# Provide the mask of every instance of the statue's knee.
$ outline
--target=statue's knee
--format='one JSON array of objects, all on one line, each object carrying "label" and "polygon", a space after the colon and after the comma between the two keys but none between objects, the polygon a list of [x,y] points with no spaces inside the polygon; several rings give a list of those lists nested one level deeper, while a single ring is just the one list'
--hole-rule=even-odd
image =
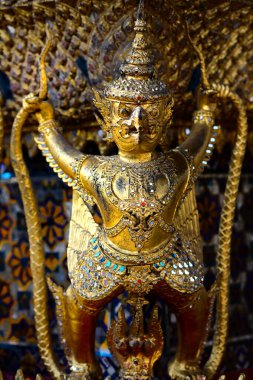
[{"label": "statue's knee", "polygon": [[99,313],[103,306],[103,304],[99,303],[99,302],[87,299],[79,295],[72,286],[71,284],[67,289],[66,293],[66,297],[67,303],[69,310],[73,310],[75,313],[93,315],[93,316]]}]

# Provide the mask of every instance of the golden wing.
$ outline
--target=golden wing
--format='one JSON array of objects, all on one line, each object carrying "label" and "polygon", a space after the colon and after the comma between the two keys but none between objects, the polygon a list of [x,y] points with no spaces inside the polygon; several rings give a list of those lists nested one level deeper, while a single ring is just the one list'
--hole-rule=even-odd
[{"label": "golden wing", "polygon": [[62,181],[68,185],[69,187],[73,187],[73,189],[77,189],[77,182],[70,178],[62,169],[56,162],[53,157],[49,150],[45,141],[42,135],[35,135],[34,138],[35,142],[36,142],[38,147],[42,153],[49,165]]},{"label": "golden wing", "polygon": [[69,242],[67,251],[68,263],[68,267],[69,271],[72,271],[80,256],[87,248],[89,241],[92,237],[98,235],[99,225],[95,222],[91,213],[86,203],[93,205],[94,201],[90,195],[86,193],[85,189],[80,187],[77,181],[70,178],[55,161],[48,148],[42,136],[35,136],[35,140],[39,148],[49,164],[49,165],[63,182],[73,189],[72,212],[70,224]]},{"label": "golden wing", "polygon": [[64,171],[55,160],[48,147],[42,135],[36,135],[35,134],[34,139],[37,144],[38,148],[41,150],[42,154],[45,158],[49,165],[62,181],[68,185],[68,186],[73,188],[73,190],[77,190],[84,201],[84,202],[89,204],[89,205],[93,206],[95,202],[94,201],[93,197],[82,187],[80,185],[77,180],[78,179],[73,179],[67,175]]},{"label": "golden wing", "polygon": [[176,229],[185,240],[190,242],[191,247],[196,254],[199,259],[202,260],[202,240],[200,234],[199,215],[197,207],[196,197],[195,190],[195,185],[187,193],[187,195],[179,206],[178,210],[175,216],[174,223]]},{"label": "golden wing", "polygon": [[100,227],[95,221],[87,205],[85,204],[78,191],[74,190],[73,189],[72,212],[70,224],[69,240],[67,252],[68,262],[68,268],[70,272],[73,270],[80,257],[81,254],[87,249],[90,239],[97,236],[99,232]]}]

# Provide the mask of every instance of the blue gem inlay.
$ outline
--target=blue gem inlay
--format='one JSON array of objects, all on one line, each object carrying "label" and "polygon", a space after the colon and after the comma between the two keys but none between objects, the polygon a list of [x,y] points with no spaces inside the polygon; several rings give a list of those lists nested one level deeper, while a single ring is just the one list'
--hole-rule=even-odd
[{"label": "blue gem inlay", "polygon": [[106,260],[105,257],[102,257],[100,260],[101,264],[102,263]]},{"label": "blue gem inlay", "polygon": [[154,265],[155,268],[159,268],[159,266],[156,262]]},{"label": "blue gem inlay", "polygon": [[93,255],[96,257],[100,256],[101,253],[102,252],[98,251]]},{"label": "blue gem inlay", "polygon": [[93,246],[93,250],[96,250],[98,247],[98,245],[94,245],[96,246]]},{"label": "blue gem inlay", "polygon": [[175,258],[177,257],[177,254],[173,253],[172,252],[172,257]]},{"label": "blue gem inlay", "polygon": [[91,241],[93,243],[95,243],[97,240],[97,236],[96,238],[92,238]]},{"label": "blue gem inlay", "polygon": [[118,264],[114,264],[113,269],[116,270],[118,266]]},{"label": "blue gem inlay", "polygon": [[125,270],[125,266],[121,266],[119,270],[121,272],[123,272]]},{"label": "blue gem inlay", "polygon": [[111,266],[111,262],[109,261],[108,261],[105,266],[106,268],[107,266],[107,268]]},{"label": "blue gem inlay", "polygon": [[165,263],[163,262],[161,262],[159,263],[161,267],[165,267]]}]

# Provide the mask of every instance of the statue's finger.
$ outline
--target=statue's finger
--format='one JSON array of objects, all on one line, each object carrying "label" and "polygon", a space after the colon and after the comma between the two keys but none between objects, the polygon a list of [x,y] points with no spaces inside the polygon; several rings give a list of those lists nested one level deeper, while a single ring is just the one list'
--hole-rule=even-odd
[{"label": "statue's finger", "polygon": [[208,95],[216,95],[217,94],[217,90],[213,89],[208,89],[207,91],[206,89],[204,93]]},{"label": "statue's finger", "polygon": [[27,101],[29,104],[36,105],[36,103],[39,107],[39,99],[36,97],[32,97],[34,98],[27,99]]}]

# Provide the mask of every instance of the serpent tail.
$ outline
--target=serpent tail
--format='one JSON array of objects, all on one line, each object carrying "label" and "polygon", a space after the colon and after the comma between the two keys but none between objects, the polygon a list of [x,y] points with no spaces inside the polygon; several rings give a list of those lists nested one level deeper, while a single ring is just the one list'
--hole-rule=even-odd
[{"label": "serpent tail", "polygon": [[47,309],[47,288],[45,276],[44,261],[44,253],[42,236],[37,204],[30,176],[23,158],[22,147],[22,128],[28,115],[22,108],[15,118],[12,130],[10,151],[13,168],[18,182],[23,202],[28,232],[30,248],[31,271],[32,271],[34,293],[33,297],[36,329],[37,333],[38,344],[41,356],[48,370],[55,379],[60,379],[62,374],[56,362],[52,349],[52,345],[49,330],[49,325]]},{"label": "serpent tail", "polygon": [[243,160],[245,152],[247,139],[247,131],[248,129],[246,111],[243,103],[238,95],[229,90],[229,88],[221,85],[213,85],[212,88],[217,91],[218,98],[226,98],[230,100],[236,108],[238,112],[238,130],[234,147],[232,154],[227,182],[224,197],[224,202],[222,210],[219,231],[219,242],[217,256],[217,270],[218,288],[217,303],[216,328],[214,338],[212,351],[209,359],[205,366],[205,372],[208,379],[211,379],[217,371],[221,363],[225,351],[228,332],[229,293],[230,261],[230,255],[232,231],[234,215],[236,207],[236,202],[238,191]]}]

